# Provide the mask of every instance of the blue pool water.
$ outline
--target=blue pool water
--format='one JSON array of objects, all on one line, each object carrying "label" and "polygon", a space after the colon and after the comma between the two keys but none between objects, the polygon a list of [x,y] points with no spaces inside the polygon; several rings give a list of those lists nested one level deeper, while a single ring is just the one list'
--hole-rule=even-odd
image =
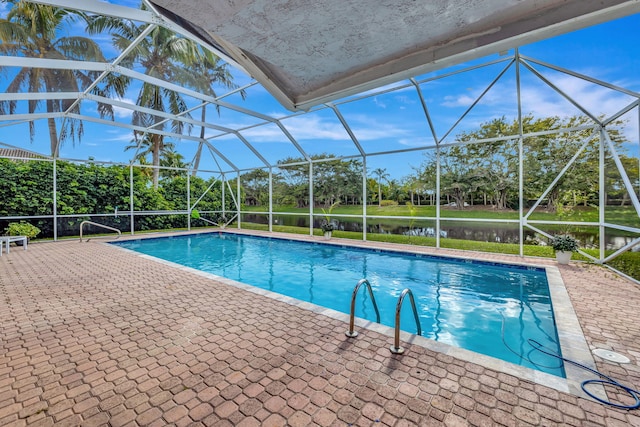
[{"label": "blue pool water", "polygon": [[[221,233],[205,234],[136,240],[114,243],[122,247],[349,314],[351,296],[356,283],[364,277],[371,283],[383,324],[393,328],[398,297],[404,288],[411,288],[419,313],[423,336],[435,340],[562,377],[565,373],[559,360],[534,350],[528,342],[531,338],[560,354],[546,274],[543,269],[432,256],[400,253],[323,244]],[[367,291],[362,287],[357,298],[356,316],[375,321],[375,314]],[[407,297],[402,308],[401,329],[416,334],[416,323]]]}]

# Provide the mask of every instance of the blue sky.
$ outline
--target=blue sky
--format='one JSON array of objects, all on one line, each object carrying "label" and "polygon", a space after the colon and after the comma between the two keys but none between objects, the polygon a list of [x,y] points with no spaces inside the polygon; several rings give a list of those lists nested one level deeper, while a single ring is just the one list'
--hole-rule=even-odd
[{"label": "blue sky", "polygon": [[[640,58],[638,54],[640,14],[570,33],[520,48],[521,54],[640,93]],[[367,152],[375,152],[406,149],[433,143],[415,88],[408,87],[393,92],[339,105],[340,111],[351,127],[356,137]],[[442,137],[507,64],[501,63],[480,70],[425,83],[420,87],[435,124],[437,138]],[[311,154],[332,153],[339,155],[356,155],[357,151],[334,113],[329,108],[282,120],[283,124],[306,151]],[[133,153],[123,149],[132,142],[131,130],[85,122],[85,136],[80,143],[67,142],[61,149],[61,157],[68,158],[128,162]],[[609,116],[631,102],[633,98],[579,79],[535,66],[551,81],[587,109],[598,115]],[[516,117],[515,89],[515,73],[512,66],[470,113],[450,132],[449,140],[461,131],[477,129],[480,124],[504,115],[509,120]],[[563,117],[578,114],[578,110],[551,89],[539,84],[539,79],[525,69],[522,73],[523,112],[537,116],[556,115]],[[251,128],[241,133],[271,162],[287,157],[301,157],[275,124]],[[424,156],[419,151],[385,156],[371,156],[368,160],[368,169],[383,168],[394,178],[406,176],[422,163]],[[226,101],[279,119],[293,114],[282,107],[259,85],[248,90],[246,101],[232,95]],[[36,123],[36,140],[30,144],[26,125],[4,126],[0,141],[47,154],[49,145],[46,123]],[[213,142],[239,168],[259,167],[262,163],[235,137],[214,138]],[[219,125],[235,129],[250,126],[260,120],[222,108],[219,116],[213,108],[209,108],[208,120]],[[631,143],[626,146],[629,154],[638,156],[638,109],[624,117],[628,122],[624,131]],[[189,162],[195,153],[197,142],[177,141],[177,149]],[[130,110],[116,110],[117,120],[130,124]],[[252,80],[241,72],[233,72],[236,83],[242,86]],[[99,37],[109,58],[118,54],[108,47],[109,36]],[[136,88],[132,87],[123,100],[134,103],[136,97]],[[217,169],[216,160],[206,155],[204,167]],[[118,0],[110,3],[136,7],[137,1]],[[90,115],[95,114],[95,106],[83,106],[83,112]],[[472,62],[479,63],[501,58],[498,54]],[[418,77],[419,81],[445,73],[441,71]],[[445,71],[461,69],[469,64],[462,64]],[[7,5],[2,2],[0,12],[5,15]],[[222,168],[228,170],[229,166],[217,159]],[[191,135],[197,135],[200,129],[194,129]],[[391,86],[406,85],[406,81]],[[3,90],[7,80],[0,83]]]}]

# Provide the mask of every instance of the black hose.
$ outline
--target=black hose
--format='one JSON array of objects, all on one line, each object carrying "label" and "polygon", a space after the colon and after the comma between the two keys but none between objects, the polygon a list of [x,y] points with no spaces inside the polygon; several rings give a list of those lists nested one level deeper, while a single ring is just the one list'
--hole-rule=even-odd
[{"label": "black hose", "polygon": [[[640,391],[631,388],[624,385],[612,378],[596,370],[577,362],[563,357],[554,351],[545,347],[539,342],[533,339],[528,339],[527,342],[533,349],[578,367],[591,372],[600,378],[594,379],[586,380],[581,383],[582,390],[589,396],[595,400],[603,404],[614,407],[627,410],[631,410],[640,408]],[[635,404],[631,405],[624,405],[615,403],[601,398],[588,391],[586,387],[591,384],[601,384],[615,387],[624,391],[635,400]],[[526,360],[535,366],[547,368],[556,368],[554,367],[537,364],[527,357],[518,353],[509,347],[505,340],[504,333],[505,323],[505,319],[503,314],[501,331],[503,344],[513,353],[522,359]]]},{"label": "black hose", "polygon": [[[622,409],[631,410],[636,409],[640,407],[640,391],[633,389],[622,384],[616,380],[596,370],[574,361],[563,357],[553,351],[546,348],[536,340],[528,339],[527,342],[537,350],[543,353],[559,359],[565,362],[586,370],[598,376],[603,379],[594,379],[586,380],[581,383],[581,387],[586,394],[601,403],[614,407]],[[599,384],[612,386],[624,391],[635,400],[635,404],[631,405],[624,405],[611,402],[611,401],[600,398],[587,390],[586,386],[590,384]]]}]

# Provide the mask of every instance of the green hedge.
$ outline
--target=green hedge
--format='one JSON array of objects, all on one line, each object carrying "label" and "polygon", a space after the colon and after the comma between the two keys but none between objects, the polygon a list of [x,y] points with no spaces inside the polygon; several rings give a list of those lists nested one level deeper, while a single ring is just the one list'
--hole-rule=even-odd
[{"label": "green hedge", "polygon": [[[104,166],[99,164],[58,161],[56,165],[56,203],[58,215],[79,215],[73,218],[63,218],[58,221],[58,236],[79,235],[79,222],[91,218],[91,214],[114,214],[117,208],[121,216],[100,217],[99,222],[125,231],[131,226],[126,213],[130,208],[130,167],[116,165]],[[0,201],[0,216],[34,216],[53,215],[53,163],[49,161],[17,161],[0,158]],[[187,175],[161,179],[157,191],[150,184],[149,177],[138,168],[133,168],[133,205],[135,211],[158,211],[187,210]],[[207,180],[197,177],[190,177],[191,203],[195,202],[212,183],[212,188],[196,207],[202,212],[221,210],[221,183],[213,178]],[[135,217],[135,228],[140,231],[186,227],[186,215],[145,215]],[[38,238],[53,237],[53,221],[49,219],[38,219],[29,221],[42,230]],[[0,231],[13,221],[0,220]],[[227,208],[234,205],[229,193],[226,202]]]}]

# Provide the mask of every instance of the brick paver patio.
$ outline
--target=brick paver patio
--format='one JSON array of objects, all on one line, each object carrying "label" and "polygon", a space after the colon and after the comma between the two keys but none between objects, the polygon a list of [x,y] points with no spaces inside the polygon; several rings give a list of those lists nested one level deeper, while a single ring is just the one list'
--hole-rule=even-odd
[{"label": "brick paver patio", "polygon": [[[640,426],[640,410],[628,411],[600,404],[580,395],[571,394],[406,342],[404,356],[390,354],[391,337],[372,330],[362,330],[356,339],[345,338],[346,321],[239,288],[99,242],[64,242],[31,244],[27,251],[16,250],[0,258],[0,425],[136,426],[195,425],[218,426],[437,426],[500,426]],[[640,388],[640,287],[603,268],[575,263],[559,268],[590,349],[609,349],[627,356],[632,363],[618,364],[594,356],[598,369],[636,389]],[[518,261],[522,258],[488,254],[473,254],[473,258]],[[627,404],[632,402],[612,388],[608,397]],[[551,260],[534,259],[535,264],[553,264]]]}]

